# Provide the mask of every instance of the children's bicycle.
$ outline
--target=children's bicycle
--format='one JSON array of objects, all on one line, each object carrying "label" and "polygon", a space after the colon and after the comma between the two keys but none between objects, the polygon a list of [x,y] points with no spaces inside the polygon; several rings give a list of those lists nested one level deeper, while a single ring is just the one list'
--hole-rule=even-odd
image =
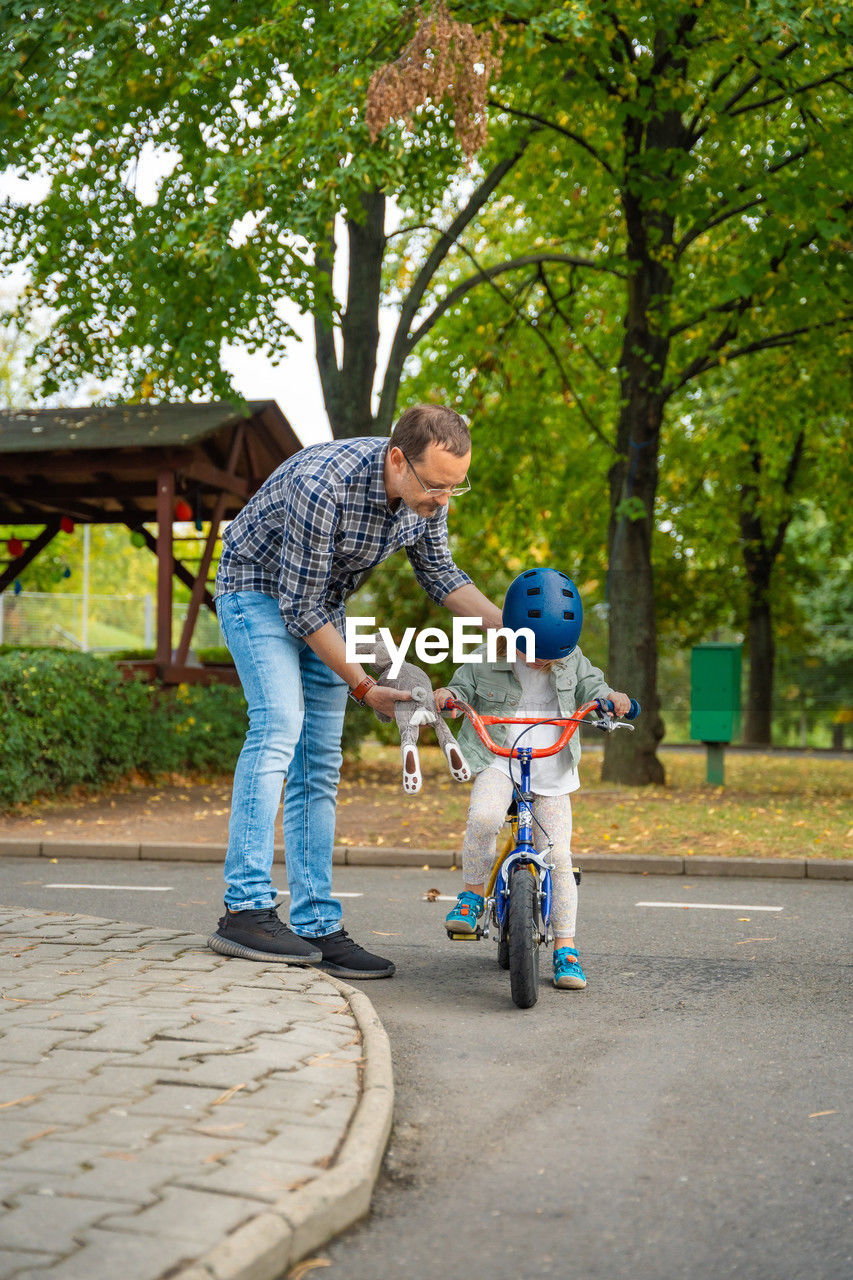
[{"label": "children's bicycle", "polygon": [[[512,826],[511,836],[495,859],[485,889],[484,923],[471,933],[447,932],[453,940],[475,941],[490,936],[491,925],[496,929],[499,967],[509,970],[512,1000],[518,1008],[530,1008],[537,1002],[539,989],[539,947],[554,940],[550,925],[552,895],[550,842],[542,853],[534,847],[531,781],[531,760],[557,754],[568,742],[583,721],[605,732],[634,726],[613,718],[613,702],[601,698],[582,705],[571,718],[511,718],[480,714],[462,700],[448,699],[442,710],[458,710],[467,716],[484,745],[494,754],[519,761],[520,773],[509,815]],[[555,744],[541,749],[518,745],[530,726],[545,723],[563,728]],[[490,736],[487,726],[499,724],[526,726],[510,746],[498,745]],[[640,713],[640,705],[633,699],[625,720],[633,720]],[[585,719],[595,712],[595,718]]]}]

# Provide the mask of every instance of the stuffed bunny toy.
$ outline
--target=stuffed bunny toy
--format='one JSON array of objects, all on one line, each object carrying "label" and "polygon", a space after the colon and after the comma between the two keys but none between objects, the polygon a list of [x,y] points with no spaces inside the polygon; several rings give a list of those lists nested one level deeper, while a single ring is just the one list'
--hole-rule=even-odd
[{"label": "stuffed bunny toy", "polygon": [[[422,778],[417,743],[421,724],[431,724],[447,759],[452,777],[458,781],[467,781],[473,776],[455,738],[435,709],[432,686],[428,677],[421,669],[404,661],[397,676],[393,679],[386,675],[392,664],[392,659],[384,643],[380,640],[375,644],[373,665],[376,669],[378,682],[385,686],[410,692],[413,700],[398,701],[395,705],[395,718],[399,728],[403,765],[403,790],[409,794],[415,794],[422,788]],[[390,717],[374,711],[379,721],[390,723]]]}]

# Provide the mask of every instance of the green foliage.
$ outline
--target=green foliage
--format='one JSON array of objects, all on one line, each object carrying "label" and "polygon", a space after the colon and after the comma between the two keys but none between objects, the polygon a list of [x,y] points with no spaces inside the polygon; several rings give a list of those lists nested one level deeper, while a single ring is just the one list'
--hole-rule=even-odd
[{"label": "green foliage", "polygon": [[142,733],[152,694],[143,685],[124,684],[113,666],[78,654],[29,651],[0,656],[0,718],[3,742],[0,758],[0,806],[7,808],[46,792],[61,791],[76,784],[93,785],[118,777],[137,766],[144,751]]},{"label": "green foliage", "polygon": [[37,376],[26,368],[27,357],[32,350],[32,340],[4,315],[5,305],[0,313],[0,392],[0,407],[7,408],[24,406],[30,403],[37,388]]},{"label": "green foliage", "polygon": [[195,650],[198,659],[204,664],[228,664],[233,665],[233,660],[229,651],[225,646],[218,646],[209,648],[199,648]]},{"label": "green foliage", "polygon": [[[750,576],[765,570],[769,581],[763,590],[774,617],[777,641],[790,651],[812,652],[814,637],[803,628],[814,607],[804,604],[826,579],[832,547],[848,547],[853,526],[846,482],[851,336],[842,334],[829,349],[820,333],[804,339],[790,351],[757,353],[750,361],[724,367],[710,377],[701,396],[688,396],[666,444],[666,464],[658,508],[659,527],[668,548],[665,558],[659,554],[662,618],[667,619],[666,598],[676,595],[683,611],[681,633],[690,643],[719,626],[747,629],[750,598],[761,594],[760,583],[750,583]],[[822,533],[812,538],[806,531],[813,526]]]},{"label": "green foliage", "polygon": [[[247,725],[245,700],[240,689],[223,685],[185,685],[165,690],[136,679],[125,679],[113,661],[56,649],[14,649],[4,646],[0,648],[0,811],[24,804],[41,795],[60,793],[76,785],[96,790],[132,772],[154,778],[171,774],[219,774],[232,772],[244,740]],[[346,756],[357,757],[361,738],[374,727],[348,716],[343,745]]]},{"label": "green foliage", "polygon": [[782,574],[788,592],[779,607],[778,688],[774,711],[777,724],[789,738],[800,733],[803,722],[853,724],[853,560],[849,539],[840,539],[832,521],[812,503],[802,503],[790,531]]},{"label": "green foliage", "polygon": [[[470,525],[471,546],[482,547],[493,521],[501,528],[503,556],[547,554],[574,534],[577,552],[598,532],[598,558],[604,538],[595,516],[609,482],[611,586],[628,583],[617,609],[652,586],[630,581],[639,564],[652,560],[658,628],[687,644],[719,626],[745,625],[748,571],[742,559],[741,507],[758,504],[769,549],[806,492],[829,495],[819,454],[844,467],[834,443],[845,419],[851,322],[847,171],[850,13],[833,6],[625,3],[610,5],[604,22],[581,4],[512,6],[493,128],[516,115],[541,126],[513,175],[513,186],[482,219],[476,261],[489,276],[488,292],[459,298],[417,349],[414,382],[438,389],[450,371],[457,405],[472,416],[487,454],[489,504]],[[792,492],[785,483],[794,443],[805,428],[807,454]],[[563,506],[554,499],[572,456],[582,459],[587,481],[565,486]],[[466,515],[457,516],[464,561]],[[550,441],[540,425],[550,418],[557,426]],[[452,296],[459,276],[449,268],[446,282]],[[844,523],[848,502],[828,518]],[[501,259],[517,263],[513,272],[498,272]],[[502,463],[512,455],[524,479]]]},{"label": "green foliage", "polygon": [[[201,7],[189,0],[169,5],[140,0],[104,11],[102,4],[76,0],[58,13],[27,3],[13,4],[0,45],[0,76],[15,87],[0,106],[0,133],[20,164],[53,178],[49,195],[41,204],[6,210],[11,255],[29,255],[36,295],[63,306],[60,329],[48,340],[55,362],[45,391],[80,372],[124,378],[124,385],[144,397],[204,389],[226,395],[230,389],[219,359],[223,339],[274,352],[291,334],[275,305],[282,291],[304,310],[333,313],[327,273],[318,261],[337,213],[361,218],[361,194],[367,189],[403,192],[414,207],[434,205],[460,159],[446,111],[436,110],[417,132],[430,137],[427,150],[415,148],[395,126],[379,146],[370,146],[363,107],[370,72],[393,53],[410,8],[392,0],[307,5],[285,0],[262,0],[250,10],[219,0]],[[140,176],[154,170],[154,191],[140,186]]]},{"label": "green foliage", "polygon": [[[89,591],[94,595],[143,595],[156,593],[157,559],[146,549],[139,549],[131,546],[129,530],[120,525],[90,525]],[[84,552],[83,526],[78,524],[70,534],[60,532],[18,577],[25,591],[78,594],[82,591]],[[19,524],[14,526],[0,526],[0,549],[4,549],[8,537],[17,536],[26,542],[40,534],[44,526]],[[176,583],[175,596],[178,601],[189,596],[187,589]]]},{"label": "green foliage", "polygon": [[76,785],[96,788],[134,771],[153,776],[178,772],[225,772],[233,768],[245,731],[245,705],[239,691],[222,686],[202,687],[181,686],[176,691],[161,691],[140,681],[125,680],[111,661],[64,651],[9,651],[0,655],[0,721],[2,725],[2,755],[0,759],[0,808],[26,802],[40,794],[59,792]]},{"label": "green foliage", "polygon": [[[712,611],[692,567],[693,537],[680,521],[704,475],[705,454],[691,449],[689,421],[710,382],[763,351],[787,351],[814,333],[818,375],[839,334],[849,332],[849,55],[853,10],[836,2],[616,0],[605,10],[580,2],[478,0],[451,6],[452,17],[505,30],[502,81],[493,87],[488,143],[465,176],[447,101],[426,103],[369,144],[363,115],[368,79],[408,44],[417,18],[408,0],[352,0],[320,6],[273,0],[254,6],[133,3],[106,11],[91,0],[72,0],[61,12],[15,2],[0,45],[0,72],[13,89],[0,103],[0,131],[20,163],[54,180],[44,203],[5,209],[7,260],[29,256],[33,281],[27,306],[59,302],[62,321],[46,344],[55,383],[87,373],[116,375],[138,396],[228,390],[218,357],[224,338],[275,352],[289,333],[275,305],[282,294],[344,336],[339,369],[329,340],[324,383],[351,404],[372,377],[374,348],[353,359],[345,322],[363,308],[357,331],[372,331],[380,301],[399,308],[401,319],[377,416],[362,429],[388,426],[405,361],[416,387],[475,411],[478,495],[455,518],[460,560],[478,580],[507,577],[531,558],[602,570],[606,537],[622,583],[642,572],[641,599],[651,598],[652,567],[664,612],[684,611],[696,629]],[[384,272],[380,289],[350,238],[350,293],[344,313],[330,293],[331,228],[337,215],[363,225],[368,196],[395,198],[402,224],[378,249]],[[628,678],[654,688],[653,643],[634,647],[615,631]],[[152,192],[136,182],[153,150],[171,167]],[[653,621],[621,598],[633,634],[653,636]],[[769,460],[775,424],[767,420],[758,443]],[[473,216],[459,219],[468,197],[482,199]],[[732,476],[722,474],[717,493],[724,504]]]}]

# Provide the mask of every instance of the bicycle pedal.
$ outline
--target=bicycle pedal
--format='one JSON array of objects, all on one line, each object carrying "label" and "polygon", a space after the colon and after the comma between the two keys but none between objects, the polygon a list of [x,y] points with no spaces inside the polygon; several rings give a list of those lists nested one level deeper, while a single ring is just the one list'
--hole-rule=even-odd
[{"label": "bicycle pedal", "polygon": [[475,933],[455,933],[448,930],[447,933],[449,939],[456,941],[478,941],[482,936],[482,931],[478,929]]}]

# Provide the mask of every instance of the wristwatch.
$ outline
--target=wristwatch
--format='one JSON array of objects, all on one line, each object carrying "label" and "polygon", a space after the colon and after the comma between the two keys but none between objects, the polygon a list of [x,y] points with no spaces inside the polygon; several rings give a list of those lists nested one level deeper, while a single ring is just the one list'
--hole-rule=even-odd
[{"label": "wristwatch", "polygon": [[350,697],[360,705],[365,706],[364,698],[368,691],[377,684],[376,680],[369,676],[365,676],[365,678],[356,686],[349,691]]}]

